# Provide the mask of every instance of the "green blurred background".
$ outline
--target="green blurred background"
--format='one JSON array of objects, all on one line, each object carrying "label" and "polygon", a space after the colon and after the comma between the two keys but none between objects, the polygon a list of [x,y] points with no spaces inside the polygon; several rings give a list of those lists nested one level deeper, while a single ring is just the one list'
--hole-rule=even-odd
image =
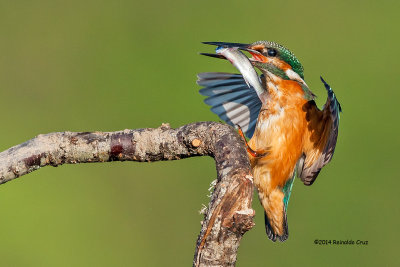
[{"label": "green blurred background", "polygon": [[[237,266],[344,265],[398,265],[399,223],[400,216],[398,195],[399,175],[396,169],[399,149],[399,31],[398,1],[166,1],[0,1],[0,110],[1,118],[0,147],[1,151],[41,134],[58,131],[113,131],[128,128],[158,127],[162,122],[170,122],[173,127],[197,121],[218,120],[203,102],[195,82],[197,73],[207,71],[237,72],[229,63],[198,56],[198,52],[212,52],[212,47],[202,45],[201,41],[251,42],[262,39],[275,41],[290,48],[304,65],[306,80],[318,97],[318,104],[324,104],[326,94],[319,78],[321,74],[334,89],[343,107],[339,138],[333,162],[324,168],[314,186],[306,187],[298,179],[295,183],[288,214],[290,237],[286,243],[273,243],[266,238],[261,206],[255,197],[256,227],[245,235],[239,250]],[[216,177],[213,159],[204,157],[172,162],[146,163],[119,162],[100,164],[67,165],[56,168],[48,167],[0,186],[0,266],[190,266],[202,217],[198,212],[207,201],[209,183]],[[313,244],[315,239],[368,240],[368,246],[322,246]]]}]

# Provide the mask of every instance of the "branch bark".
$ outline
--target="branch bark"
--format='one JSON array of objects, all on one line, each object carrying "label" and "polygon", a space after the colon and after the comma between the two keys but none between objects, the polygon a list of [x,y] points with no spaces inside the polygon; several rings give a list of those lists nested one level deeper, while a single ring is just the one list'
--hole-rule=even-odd
[{"label": "branch bark", "polygon": [[64,164],[118,161],[134,161],[147,162],[165,160],[176,160],[196,156],[210,156],[215,159],[217,172],[217,180],[202,226],[196,245],[193,266],[235,266],[237,252],[241,239],[245,232],[253,227],[254,210],[251,208],[253,192],[253,180],[249,161],[243,141],[233,128],[227,125],[213,122],[199,122],[172,129],[166,123],[155,129],[148,128],[113,132],[62,132],[40,135],[26,142],[0,153],[0,185],[45,166],[50,165],[55,167]]}]

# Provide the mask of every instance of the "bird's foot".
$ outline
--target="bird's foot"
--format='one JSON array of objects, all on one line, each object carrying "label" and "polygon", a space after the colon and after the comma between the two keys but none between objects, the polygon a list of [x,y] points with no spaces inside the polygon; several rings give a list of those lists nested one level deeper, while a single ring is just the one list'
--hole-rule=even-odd
[{"label": "bird's foot", "polygon": [[268,149],[260,150],[254,150],[249,146],[242,130],[240,126],[238,125],[237,124],[238,130],[238,131],[240,135],[244,141],[246,146],[247,152],[252,156],[256,158],[258,158],[263,157],[267,155],[269,151]]}]

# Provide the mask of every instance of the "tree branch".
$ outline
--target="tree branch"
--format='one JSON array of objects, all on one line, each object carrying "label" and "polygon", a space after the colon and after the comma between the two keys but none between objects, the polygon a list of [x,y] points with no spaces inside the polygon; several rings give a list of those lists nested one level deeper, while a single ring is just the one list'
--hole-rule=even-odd
[{"label": "tree branch", "polygon": [[249,162],[244,144],[240,137],[231,126],[213,122],[198,122],[172,130],[167,123],[156,129],[141,129],[112,132],[63,132],[40,135],[26,142],[0,153],[0,185],[45,166],[50,165],[55,167],[64,164],[118,161],[134,161],[147,162],[165,160],[174,160],[197,156],[210,156],[215,158],[217,173],[217,182],[208,207],[197,242],[193,266],[234,266],[240,241],[245,232],[252,228],[255,211],[251,208],[253,192],[253,181]]}]

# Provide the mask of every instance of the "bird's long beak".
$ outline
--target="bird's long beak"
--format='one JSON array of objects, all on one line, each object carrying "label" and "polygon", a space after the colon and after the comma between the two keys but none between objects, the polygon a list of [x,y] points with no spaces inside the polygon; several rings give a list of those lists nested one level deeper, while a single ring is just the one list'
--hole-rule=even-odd
[{"label": "bird's long beak", "polygon": [[233,47],[238,48],[242,50],[246,50],[252,45],[250,44],[237,43],[223,42],[203,42],[203,44],[213,45],[222,47],[235,48]]},{"label": "bird's long beak", "polygon": [[[258,55],[262,56],[262,55],[259,51],[252,49],[252,44],[235,43],[225,42],[203,42],[203,44],[214,45],[220,47],[233,48],[237,48],[241,50],[249,52],[253,57],[253,59],[258,57],[256,56]],[[218,58],[223,59],[227,59],[223,56],[218,54],[202,53],[199,53],[202,55]]]},{"label": "bird's long beak", "polygon": [[227,58],[223,56],[218,54],[206,53],[200,53],[200,55],[202,55],[216,58],[225,59]]}]

